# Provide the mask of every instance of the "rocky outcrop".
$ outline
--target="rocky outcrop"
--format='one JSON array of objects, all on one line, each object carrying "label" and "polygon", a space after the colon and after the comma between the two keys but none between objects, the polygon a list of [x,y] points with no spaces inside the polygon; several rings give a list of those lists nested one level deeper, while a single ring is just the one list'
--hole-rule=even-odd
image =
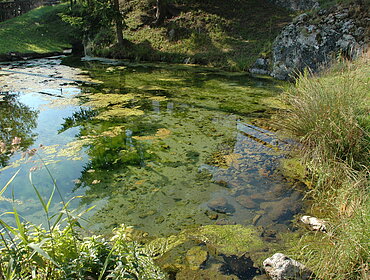
[{"label": "rocky outcrop", "polygon": [[319,7],[319,3],[317,1],[313,0],[269,0],[273,3],[278,6],[288,9],[297,11],[302,10],[306,10],[315,9]]},{"label": "rocky outcrop", "polygon": [[367,45],[369,40],[369,23],[368,8],[364,5],[354,5],[347,8],[341,7],[337,7],[330,11],[323,10],[310,14],[303,14],[295,18],[293,22],[284,28],[273,44],[273,69],[271,75],[276,78],[285,80],[295,73],[300,72],[307,68],[314,72],[318,71],[332,60],[332,58],[340,54],[352,59],[356,57],[363,52]]},{"label": "rocky outcrop", "polygon": [[312,276],[312,272],[308,269],[302,264],[288,257],[281,253],[276,253],[271,257],[266,259],[263,263],[264,268],[270,277],[274,280],[304,280],[308,279]]}]

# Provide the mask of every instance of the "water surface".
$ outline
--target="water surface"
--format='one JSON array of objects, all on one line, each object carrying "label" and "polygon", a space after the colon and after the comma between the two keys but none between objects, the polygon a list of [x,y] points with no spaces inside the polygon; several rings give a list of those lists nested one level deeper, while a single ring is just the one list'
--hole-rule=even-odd
[{"label": "water surface", "polygon": [[[30,169],[35,184],[45,198],[52,190],[52,180],[46,169],[46,164],[62,192],[64,200],[80,195],[74,206],[88,207],[93,204],[100,205],[89,217],[89,229],[105,233],[122,223],[128,224],[153,236],[166,236],[177,233],[184,229],[210,224],[235,224],[261,226],[281,232],[289,230],[292,217],[301,210],[301,194],[293,188],[296,182],[281,173],[279,165],[289,146],[288,142],[267,129],[269,116],[275,109],[270,105],[281,90],[281,83],[267,78],[257,78],[241,73],[229,73],[195,66],[140,64],[131,64],[113,60],[95,61],[87,58],[83,62],[67,60],[64,65],[61,58],[51,58],[1,65],[0,75],[1,97],[0,103],[1,113],[0,128],[2,140],[10,147],[13,137],[23,138],[18,152],[1,154],[0,182],[3,186],[17,170],[21,168],[11,187],[3,195],[0,205],[2,212],[11,210],[13,188],[16,206],[25,218],[38,222],[43,220],[42,212],[29,180]],[[23,153],[36,148],[38,153],[31,158]],[[55,197],[55,212],[60,206],[60,199]],[[263,128],[255,123],[267,123]]]}]

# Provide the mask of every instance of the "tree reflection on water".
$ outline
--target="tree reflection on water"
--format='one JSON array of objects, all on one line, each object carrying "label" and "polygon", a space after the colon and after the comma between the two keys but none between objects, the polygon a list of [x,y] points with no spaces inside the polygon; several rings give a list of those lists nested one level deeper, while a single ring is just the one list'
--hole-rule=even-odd
[{"label": "tree reflection on water", "polygon": [[17,149],[26,150],[29,146],[33,144],[36,135],[31,132],[37,125],[37,117],[39,112],[19,102],[17,93],[9,92],[0,92],[0,150],[1,148],[0,157],[0,167],[5,167],[7,164],[11,156]]}]

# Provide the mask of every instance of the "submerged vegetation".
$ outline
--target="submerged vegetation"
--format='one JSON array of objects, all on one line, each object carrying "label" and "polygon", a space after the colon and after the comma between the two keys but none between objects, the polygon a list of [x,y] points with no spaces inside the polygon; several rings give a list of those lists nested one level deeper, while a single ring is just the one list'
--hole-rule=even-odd
[{"label": "submerged vegetation", "polygon": [[312,77],[308,74],[301,75],[293,88],[282,97],[289,105],[284,123],[286,128],[301,141],[299,156],[306,167],[312,183],[307,196],[313,199],[312,213],[326,220],[330,225],[328,234],[318,233],[310,233],[305,235],[298,246],[302,258],[314,271],[319,278],[326,279],[364,279],[368,276],[369,268],[370,211],[369,206],[370,120],[369,116],[370,108],[370,70],[369,65],[370,57],[368,52],[355,62],[342,62],[335,65],[330,70],[318,77]]}]

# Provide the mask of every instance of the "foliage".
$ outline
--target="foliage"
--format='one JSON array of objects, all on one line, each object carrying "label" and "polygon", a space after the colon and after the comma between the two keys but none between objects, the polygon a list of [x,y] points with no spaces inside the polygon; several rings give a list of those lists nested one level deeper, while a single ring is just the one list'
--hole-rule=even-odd
[{"label": "foliage", "polygon": [[312,267],[319,278],[326,279],[357,279],[366,276],[368,269],[370,228],[369,217],[369,195],[368,191],[370,154],[369,147],[370,142],[369,93],[369,52],[355,62],[342,62],[334,65],[332,69],[320,77],[310,77],[307,73],[299,77],[295,86],[282,97],[289,106],[284,119],[285,128],[299,139],[301,145],[299,151],[303,161],[312,177],[312,188],[309,194],[314,200],[312,212],[316,215],[321,216],[328,221],[330,225],[329,234],[320,237],[316,234],[307,234],[297,248],[301,253],[300,257]]},{"label": "foliage", "polygon": [[[63,206],[60,212],[53,214],[49,209],[55,192],[61,195],[54,179],[53,191],[47,200],[42,197],[32,182],[32,177],[30,172],[30,181],[33,186],[45,213],[47,228],[35,225],[22,220],[15,207],[11,213],[14,217],[15,227],[0,219],[1,228],[0,235],[0,279],[7,279],[117,279],[165,279],[164,275],[154,264],[151,258],[144,254],[143,248],[135,242],[131,241],[130,234],[131,229],[122,225],[113,231],[113,237],[107,240],[100,236],[85,237],[79,232],[83,229],[80,224],[81,216],[90,209],[78,214],[74,211],[67,210],[70,201],[64,202],[62,196]],[[0,195],[4,192],[16,175],[16,173],[5,187],[1,190]]]}]

